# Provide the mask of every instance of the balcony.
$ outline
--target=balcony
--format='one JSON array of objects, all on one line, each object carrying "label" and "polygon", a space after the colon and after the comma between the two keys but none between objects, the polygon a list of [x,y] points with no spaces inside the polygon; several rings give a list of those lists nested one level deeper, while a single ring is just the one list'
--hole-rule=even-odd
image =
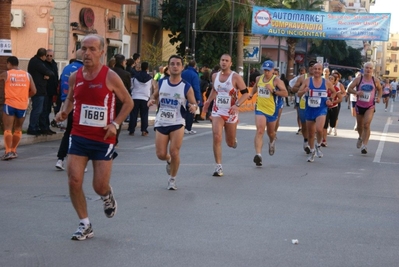
[{"label": "balcony", "polygon": [[115,4],[128,5],[137,5],[139,4],[139,0],[107,0],[110,2],[117,3]]},{"label": "balcony", "polygon": [[398,51],[399,51],[399,47],[397,46],[387,46],[387,50]]},{"label": "balcony", "polygon": [[[155,25],[160,26],[161,24],[162,15],[160,10],[160,6],[155,3],[153,2],[155,1],[145,1],[144,6],[143,4],[144,16],[144,22]],[[139,6],[133,5],[128,5],[130,6],[126,6],[126,12],[127,16],[129,19],[138,20],[139,12]]]}]

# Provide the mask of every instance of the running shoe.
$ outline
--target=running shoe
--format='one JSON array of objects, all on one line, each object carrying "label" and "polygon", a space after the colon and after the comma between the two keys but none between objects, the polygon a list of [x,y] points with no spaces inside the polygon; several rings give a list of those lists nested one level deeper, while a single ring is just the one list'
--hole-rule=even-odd
[{"label": "running shoe", "polygon": [[298,135],[302,134],[302,129],[300,127],[296,133],[296,135]]},{"label": "running shoe", "polygon": [[112,187],[111,188],[109,193],[110,194],[104,197],[103,195],[101,198],[103,200],[104,212],[106,216],[106,217],[111,218],[116,214],[117,210],[117,203],[115,199],[114,199]]},{"label": "running shoe", "polygon": [[322,158],[323,156],[323,152],[322,154],[321,147],[320,146],[316,146],[316,155],[317,157]]},{"label": "running shoe", "polygon": [[321,146],[322,147],[327,147],[327,145],[326,141],[322,141]]},{"label": "running shoe", "polygon": [[271,142],[273,143],[269,143],[269,155],[272,155],[270,156],[274,155],[275,149],[275,141]]},{"label": "running shoe", "polygon": [[367,154],[367,148],[364,144],[361,148],[361,153],[363,154]]},{"label": "running shoe", "polygon": [[307,160],[307,162],[314,162],[315,155],[315,151],[310,151],[310,155]]},{"label": "running shoe", "polygon": [[173,178],[169,178],[168,182],[168,186],[167,189],[170,190],[177,190],[176,184],[176,180]]},{"label": "running shoe", "polygon": [[331,134],[332,130],[331,126],[330,128],[329,126],[327,133],[329,136]]},{"label": "running shoe", "polygon": [[223,176],[223,170],[222,165],[217,165],[215,169],[215,173],[214,171],[213,176],[217,176],[219,177]]},{"label": "running shoe", "polygon": [[75,240],[80,241],[84,240],[88,238],[92,238],[94,235],[94,233],[92,229],[92,225],[91,224],[87,225],[85,225],[81,222],[76,232],[72,234],[71,240]]},{"label": "running shoe", "polygon": [[337,129],[335,128],[333,128],[333,132],[334,136],[337,136]]},{"label": "running shoe", "polygon": [[186,128],[184,131],[185,134],[189,134],[189,132]]},{"label": "running shoe", "polygon": [[1,158],[1,160],[5,160],[3,161],[8,160],[9,160],[13,159],[13,155],[12,152],[7,152],[9,153],[5,153]]},{"label": "running shoe", "polygon": [[189,131],[188,130],[188,134],[196,134],[197,132],[193,130]]},{"label": "running shoe", "polygon": [[167,161],[166,167],[166,171],[169,176],[171,172],[171,166],[170,165],[171,163]]},{"label": "running shoe", "polygon": [[361,149],[362,143],[362,139],[359,137],[357,141],[356,147],[359,149],[360,147]]},{"label": "running shoe", "polygon": [[255,166],[262,166],[262,157],[259,155],[255,155],[254,160],[253,158],[253,162],[257,165]]},{"label": "running shoe", "polygon": [[303,148],[306,153],[306,154],[310,154],[311,150],[310,152],[310,145],[309,147],[308,142],[304,142],[303,144]]},{"label": "running shoe", "polygon": [[10,158],[14,159],[18,157],[18,154],[15,152],[10,152],[12,153],[12,157]]},{"label": "running shoe", "polygon": [[64,170],[65,169],[64,166],[63,160],[59,159],[56,164],[55,167],[59,170]]}]

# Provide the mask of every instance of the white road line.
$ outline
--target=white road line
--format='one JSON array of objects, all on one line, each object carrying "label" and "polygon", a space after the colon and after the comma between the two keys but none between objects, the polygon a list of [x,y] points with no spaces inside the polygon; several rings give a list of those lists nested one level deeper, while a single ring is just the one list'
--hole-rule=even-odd
[{"label": "white road line", "polygon": [[377,149],[375,155],[373,162],[375,162],[380,163],[382,154],[384,147],[389,126],[392,122],[392,118],[390,117],[387,118],[387,123],[385,124],[384,129],[381,135],[379,144]]}]

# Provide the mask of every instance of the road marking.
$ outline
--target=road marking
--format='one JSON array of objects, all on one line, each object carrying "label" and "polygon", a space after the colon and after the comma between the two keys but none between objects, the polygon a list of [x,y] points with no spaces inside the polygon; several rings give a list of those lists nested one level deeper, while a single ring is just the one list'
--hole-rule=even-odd
[{"label": "road marking", "polygon": [[388,130],[389,126],[392,122],[392,118],[390,117],[387,118],[387,123],[385,124],[384,129],[381,135],[379,144],[377,149],[375,155],[373,162],[375,162],[380,163],[382,154],[384,147]]}]

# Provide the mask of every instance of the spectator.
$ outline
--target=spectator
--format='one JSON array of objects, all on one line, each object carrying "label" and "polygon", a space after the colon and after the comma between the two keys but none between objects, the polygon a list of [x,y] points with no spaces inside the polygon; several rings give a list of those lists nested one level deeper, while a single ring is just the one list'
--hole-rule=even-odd
[{"label": "spectator", "polygon": [[[125,56],[120,54],[117,54],[114,56],[115,60],[115,65],[113,69],[112,70],[117,73],[123,82],[124,85],[129,94],[131,93],[131,74],[127,71],[125,70],[126,64]],[[117,117],[120,112],[123,105],[123,104],[117,97],[116,99],[116,103],[115,108],[116,115]],[[118,138],[121,131],[121,127],[117,130],[116,141],[116,146],[118,143]]]},{"label": "spectator", "polygon": [[32,78],[36,86],[37,91],[35,95],[31,97],[32,103],[32,109],[30,115],[29,124],[27,132],[28,135],[38,135],[42,134],[39,124],[39,119],[44,107],[44,103],[47,92],[47,82],[50,76],[54,76],[54,73],[46,67],[44,62],[46,58],[47,52],[45,48],[39,48],[36,55],[29,60],[28,67],[28,71]]},{"label": "spectator", "polygon": [[50,129],[50,120],[49,116],[50,116],[53,105],[53,103],[56,103],[58,95],[58,82],[59,84],[58,76],[59,78],[58,72],[58,68],[57,64],[54,59],[54,53],[52,49],[48,49],[46,54],[46,58],[45,63],[46,67],[55,74],[49,78],[47,82],[47,94],[44,101],[43,110],[40,116],[39,121],[39,125],[42,134],[57,134]]},{"label": "spectator", "polygon": [[259,71],[257,71],[259,70],[255,68],[251,68],[249,82],[250,80],[250,82],[249,86],[252,87],[254,86],[256,80],[256,76],[257,77],[261,75]]},{"label": "spectator", "polygon": [[161,79],[163,75],[164,71],[164,67],[162,66],[160,66],[159,69],[159,71],[155,74],[154,79],[154,81],[159,81],[159,79]]},{"label": "spectator", "polygon": [[[210,72],[207,70],[203,72],[201,77],[200,78],[200,84],[201,98],[202,96],[201,101],[203,104],[204,100],[203,96],[205,95],[209,88],[211,83],[210,80],[211,79]],[[196,120],[203,120],[201,116],[202,112],[202,106],[200,106],[200,114],[197,114],[196,116]]]},{"label": "spectator", "polygon": [[152,89],[154,89],[154,81],[151,76],[147,73],[149,66],[148,62],[141,62],[141,71],[137,72],[133,80],[132,93],[131,93],[134,104],[133,109],[130,114],[129,129],[129,135],[133,136],[136,128],[137,124],[138,113],[140,113],[141,123],[141,136],[148,136],[148,111],[149,113],[148,101],[151,94]]},{"label": "spectator", "polygon": [[[196,70],[196,64],[195,60],[190,60],[186,69],[181,74],[182,78],[192,86],[198,106],[202,106],[201,98],[200,85],[199,76],[197,71]],[[187,112],[185,120],[186,122],[185,129],[185,133],[188,134],[194,134],[197,132],[193,130],[192,131],[192,126],[194,119],[194,114]],[[187,108],[188,110],[188,105]]]},{"label": "spectator", "polygon": [[288,95],[287,97],[285,97],[286,102],[286,106],[289,107],[290,107],[289,102],[289,101],[288,97],[289,95],[291,98],[291,94],[290,91],[291,91],[289,86],[289,82],[287,78],[286,79],[285,74],[281,74],[280,80],[282,80],[283,81],[288,92]]},{"label": "spectator", "polygon": [[134,78],[135,74],[139,71],[141,59],[140,56],[140,54],[136,53],[135,53],[132,58],[133,58],[133,64],[131,66],[130,71],[129,69],[132,78]]}]

